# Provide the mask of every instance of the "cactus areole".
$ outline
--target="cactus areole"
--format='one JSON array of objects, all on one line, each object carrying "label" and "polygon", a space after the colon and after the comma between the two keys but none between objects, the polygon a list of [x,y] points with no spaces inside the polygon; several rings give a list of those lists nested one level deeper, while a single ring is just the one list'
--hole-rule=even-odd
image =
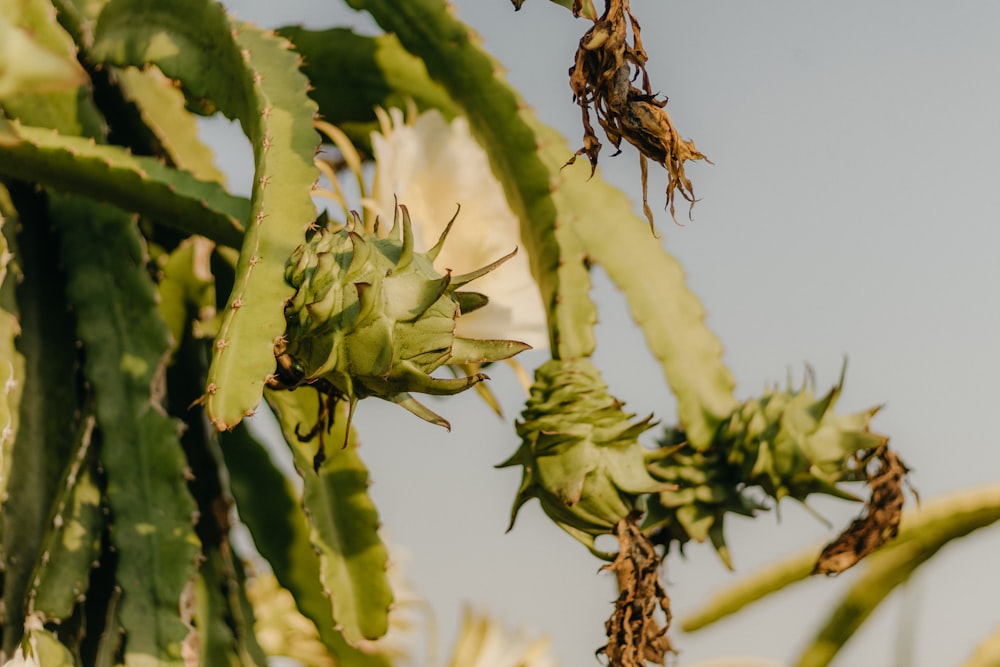
[{"label": "cactus areole", "polygon": [[337,400],[349,402],[351,415],[358,400],[372,395],[398,404],[424,420],[450,429],[448,422],[412,397],[411,392],[439,395],[454,395],[488,378],[481,373],[463,377],[441,378],[430,375],[445,364],[481,364],[508,358],[530,347],[517,341],[464,339],[455,335],[456,320],[462,315],[487,305],[488,299],[480,293],[458,291],[460,287],[492,271],[514,254],[508,255],[487,266],[459,276],[438,273],[432,265],[456,219],[452,219],[433,248],[425,253],[415,252],[409,213],[400,205],[388,236],[379,239],[377,224],[373,235],[365,234],[356,214],[348,224],[334,231],[319,227],[289,258],[284,277],[297,291],[285,305],[286,333],[275,342],[276,372],[267,382],[270,388],[292,390],[305,385],[315,388],[323,399],[317,420],[308,433],[297,435],[305,441],[320,436],[320,445],[314,463],[317,467],[324,459],[322,435],[328,429]]}]

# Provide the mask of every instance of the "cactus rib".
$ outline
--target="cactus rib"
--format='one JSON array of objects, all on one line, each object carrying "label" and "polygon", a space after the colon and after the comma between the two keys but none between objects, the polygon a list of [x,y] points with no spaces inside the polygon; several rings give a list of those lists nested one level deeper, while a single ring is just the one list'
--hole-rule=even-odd
[{"label": "cactus rib", "polygon": [[311,125],[317,107],[306,95],[307,82],[299,71],[300,61],[287,40],[229,19],[220,5],[203,0],[181,0],[167,4],[143,0],[111,0],[99,16],[93,57],[117,65],[157,65],[166,76],[180,80],[189,98],[200,99],[239,120],[254,149],[255,167],[251,209],[233,288],[214,347],[205,398],[209,418],[218,430],[230,429],[258,406],[267,376],[274,370],[273,341],[280,336],[284,325],[282,308],[292,289],[282,280],[285,262],[317,215],[309,191],[319,176],[312,159],[320,140]]},{"label": "cactus rib", "polygon": [[98,558],[100,549],[100,534],[104,526],[101,491],[95,478],[97,457],[91,442],[96,421],[91,410],[84,419],[68,466],[64,474],[62,486],[55,498],[55,508],[50,522],[51,527],[43,544],[43,551],[37,563],[28,594],[27,613],[41,612],[48,620],[65,619],[70,616],[76,603],[86,592],[91,564]]},{"label": "cactus rib", "polygon": [[[22,359],[23,370],[17,377],[22,379],[16,438],[10,457],[3,509],[3,542],[2,549],[4,576],[3,599],[3,653],[11,655],[20,637],[33,569],[43,550],[43,544],[51,526],[52,499],[58,495],[65,462],[69,459],[79,427],[75,381],[78,372],[72,318],[65,308],[65,277],[61,271],[52,270],[51,228],[42,198],[27,186],[10,187],[11,198],[17,211],[20,230],[12,249],[17,253],[12,260],[23,270],[23,278],[16,286],[20,331],[16,348]],[[53,404],[61,406],[59,411],[50,410]]]},{"label": "cactus rib", "polygon": [[126,210],[136,211],[154,220],[189,233],[202,235],[224,245],[239,247],[243,236],[242,221],[248,217],[249,206],[246,200],[229,194],[217,184],[198,180],[186,171],[170,168],[153,158],[132,155],[120,147],[96,144],[93,140],[45,129],[14,124],[19,142],[7,145],[0,144],[0,174],[39,183],[56,189],[85,195],[94,199],[108,201]]},{"label": "cactus rib", "polygon": [[112,513],[111,538],[118,551],[117,579],[127,594],[122,597],[119,618],[126,632],[126,665],[141,664],[147,655],[160,656],[158,664],[180,664],[180,645],[187,632],[177,612],[184,587],[194,576],[199,544],[193,528],[195,505],[185,485],[185,459],[179,441],[179,424],[167,416],[159,403],[168,348],[167,329],[158,314],[137,231],[118,211],[60,196],[52,196],[52,208],[61,236],[63,254],[69,271],[68,295],[79,316],[78,332],[88,352],[84,371],[95,389],[97,419],[102,432],[101,460],[108,478],[107,499]]}]

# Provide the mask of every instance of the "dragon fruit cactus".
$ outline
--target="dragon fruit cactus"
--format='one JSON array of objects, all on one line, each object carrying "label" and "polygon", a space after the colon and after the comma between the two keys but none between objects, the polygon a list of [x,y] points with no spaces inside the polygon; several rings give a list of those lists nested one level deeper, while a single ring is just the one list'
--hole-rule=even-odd
[{"label": "dragon fruit cactus", "polygon": [[595,537],[611,533],[616,525],[641,507],[643,495],[665,490],[673,486],[651,477],[646,466],[662,453],[646,449],[638,443],[638,436],[653,426],[651,416],[636,422],[622,410],[622,403],[610,395],[596,368],[587,360],[551,360],[537,369],[531,393],[516,429],[523,442],[515,454],[497,467],[523,466],[523,478],[512,508],[511,527],[521,506],[531,498],[538,498],[544,511],[553,521],[600,557],[611,560],[614,556],[595,549]]},{"label": "dragon fruit cactus", "polygon": [[455,219],[446,227],[435,246],[425,253],[415,252],[409,213],[400,205],[389,235],[367,234],[357,215],[339,230],[316,229],[307,242],[296,249],[288,262],[284,277],[297,291],[285,306],[286,332],[275,344],[277,368],[268,385],[281,390],[310,385],[327,398],[327,406],[311,435],[321,434],[333,414],[332,406],[339,400],[348,401],[351,411],[359,400],[372,395],[397,404],[429,422],[448,427],[448,422],[412,397],[411,391],[442,396],[458,393],[487,378],[480,373],[465,377],[438,378],[430,375],[443,365],[480,364],[509,358],[530,346],[512,340],[479,340],[457,337],[454,330],[459,316],[487,305],[487,296],[458,289],[497,268],[514,253],[472,272],[457,276],[438,273],[432,266]]},{"label": "dragon fruit cactus", "polygon": [[682,431],[668,429],[660,448],[665,454],[651,462],[648,470],[655,479],[676,484],[676,488],[651,496],[643,529],[652,535],[654,541],[667,545],[710,539],[724,562],[730,566],[730,557],[722,532],[726,513],[749,515],[767,507],[761,502],[764,495],[776,502],[787,496],[803,502],[810,494],[817,493],[853,500],[861,499],[839,486],[842,482],[867,481],[867,461],[888,439],[869,430],[869,423],[878,408],[841,416],[833,412],[844,377],[824,395],[817,397],[809,383],[798,390],[767,390],[760,398],[749,400],[736,407],[720,427],[710,448],[701,452],[686,444]]}]

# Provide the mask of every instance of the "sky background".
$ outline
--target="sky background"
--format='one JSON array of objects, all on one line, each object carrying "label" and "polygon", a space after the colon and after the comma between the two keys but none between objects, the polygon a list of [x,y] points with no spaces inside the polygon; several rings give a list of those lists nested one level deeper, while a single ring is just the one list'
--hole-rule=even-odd
[{"label": "sky background", "polygon": [[[658,230],[708,311],[708,323],[721,339],[742,399],[813,365],[820,389],[836,382],[845,355],[849,364],[841,412],[886,404],[874,422],[913,469],[912,480],[925,500],[998,479],[997,415],[1000,312],[1000,227],[997,210],[1000,97],[1000,4],[973,0],[961,3],[676,2],[633,0],[632,8],[641,22],[653,88],[670,97],[668,109],[678,129],[715,163],[687,167],[701,201],[683,227],[658,214]],[[374,484],[371,489],[391,541],[409,551],[407,570],[418,591],[430,601],[447,647],[465,603],[552,636],[554,654],[562,667],[592,666],[615,591],[586,550],[546,520],[536,502],[525,506],[512,533],[504,534],[521,471],[493,469],[518,446],[511,425],[525,397],[510,371],[491,372],[508,418],[497,419],[472,392],[431,405],[453,422],[450,434],[379,400],[361,403],[355,419]],[[941,552],[900,597],[895,595],[842,652],[837,665],[895,665],[901,618],[909,619],[915,667],[957,665],[1000,620],[999,526],[963,540]],[[546,122],[580,144],[579,112],[571,100],[566,73],[586,24],[545,0],[528,0],[517,14],[507,0],[458,0],[457,13],[483,36],[486,48],[506,66],[508,79]],[[724,655],[751,655],[790,661],[824,619],[824,610],[850,582],[848,576],[810,581],[697,634],[671,633],[682,664]],[[709,593],[781,555],[831,537],[831,531],[796,504],[782,504],[780,514],[726,522],[737,574],[726,573],[709,547],[693,545],[684,559],[671,555],[665,574],[676,618],[697,607]],[[598,269],[593,294],[601,312],[596,360],[615,395],[633,412],[675,422],[674,399],[619,297]],[[373,32],[368,17],[320,0],[227,1],[234,15],[267,27],[302,21],[313,28],[344,24]],[[235,191],[248,192],[253,161],[237,130],[220,121],[204,126]],[[603,174],[639,203],[638,159],[628,147],[618,158],[602,153]],[[858,507],[823,501],[814,506],[840,528],[850,522]],[[650,180],[653,210],[662,206],[663,173],[652,168]],[[545,360],[544,352],[520,357],[529,368]]]}]

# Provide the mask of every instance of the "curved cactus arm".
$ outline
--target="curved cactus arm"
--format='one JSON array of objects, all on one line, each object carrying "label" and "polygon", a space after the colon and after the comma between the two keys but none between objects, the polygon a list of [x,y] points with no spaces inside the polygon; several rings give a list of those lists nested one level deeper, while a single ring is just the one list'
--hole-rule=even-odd
[{"label": "curved cactus arm", "polygon": [[439,109],[448,120],[457,115],[458,109],[440,85],[430,80],[423,62],[403,49],[394,35],[388,34],[373,37],[360,35],[347,28],[310,30],[297,25],[277,28],[278,33],[290,39],[305,61],[303,69],[314,88],[310,95],[317,103],[324,119],[343,130],[355,146],[370,151],[370,133],[379,128],[374,108],[405,108],[412,101],[420,110]]},{"label": "curved cactus arm", "polygon": [[386,0],[347,0],[350,6],[368,11],[387,32],[395,33],[404,48],[423,60],[431,77],[443,86],[468,117],[474,134],[487,151],[493,171],[502,184],[511,208],[519,218],[522,241],[530,255],[533,274],[538,282],[549,317],[550,341],[556,357],[569,359],[590,356],[594,346],[592,326],[596,318],[593,305],[582,286],[588,285],[587,270],[575,249],[577,241],[552,195],[559,183],[538,152],[539,140],[530,124],[531,114],[517,95],[499,76],[501,68],[478,44],[478,37],[455,16],[444,0],[412,0],[403,4]]},{"label": "curved cactus arm", "polygon": [[167,331],[156,309],[154,288],[148,276],[137,231],[120,212],[70,198],[52,196],[52,213],[61,234],[62,250],[70,278],[66,292],[78,315],[78,332],[87,350],[85,373],[95,390],[97,419],[102,432],[101,460],[107,475],[107,499],[112,515],[110,534],[118,552],[117,579],[124,590],[118,617],[127,634],[126,664],[181,664],[181,643],[188,632],[179,616],[179,602],[186,584],[194,577],[199,544],[192,525],[196,506],[185,484],[185,459],[179,440],[179,424],[166,415],[159,404],[168,349]]},{"label": "curved cactus arm", "polygon": [[170,168],[153,158],[136,156],[119,147],[97,144],[92,140],[76,136],[67,136],[48,129],[17,125],[18,142],[0,146],[0,174],[42,184],[59,190],[81,194],[95,199],[108,201],[126,210],[136,211],[156,221],[190,233],[203,235],[225,245],[239,248],[243,235],[242,221],[247,218],[250,208],[247,200],[229,194],[218,184],[199,180],[186,171]]},{"label": "curved cactus arm", "polygon": [[[478,138],[489,148],[492,164],[522,222],[522,236],[533,259],[533,267],[555,322],[550,322],[562,357],[586,356],[593,347],[591,328],[595,317],[593,307],[584,297],[589,280],[580,258],[584,255],[602,265],[627,298],[632,312],[678,398],[680,418],[693,444],[703,448],[710,443],[716,427],[735,405],[732,376],[722,362],[720,342],[705,325],[702,305],[686,286],[679,264],[649,236],[648,224],[636,217],[627,198],[597,175],[589,179],[589,170],[581,166],[562,168],[573,151],[559,133],[538,122],[496,75],[498,66],[477,47],[467,29],[448,12],[440,0],[420,0],[401,7],[386,0],[348,0],[352,7],[368,10],[385,29],[396,33],[405,48],[424,59],[431,76],[442,84],[467,113]],[[558,291],[558,306],[547,299]],[[609,242],[609,227],[613,224],[614,242]],[[558,250],[551,243],[558,238]]]},{"label": "curved cactus arm", "polygon": [[[677,398],[678,418],[694,448],[704,449],[712,440],[718,426],[736,404],[731,373],[722,361],[722,345],[705,323],[703,305],[686,285],[681,265],[649,234],[648,223],[633,212],[627,197],[596,174],[591,179],[589,168],[581,163],[563,168],[563,182],[560,192],[576,212],[571,223],[581,239],[588,257],[601,266],[626,298],[633,318],[643,332],[648,346],[660,363],[666,379]],[[535,130],[542,139],[549,162],[555,164],[573,151],[556,131],[537,124]]]},{"label": "curved cactus arm", "polygon": [[872,557],[866,570],[834,608],[820,632],[804,650],[795,663],[799,667],[824,667],[830,664],[834,657],[879,604],[900,584],[908,580],[914,571],[936,553],[942,545],[931,546],[918,540],[913,540],[879,557]]},{"label": "curved cactus arm", "polygon": [[43,551],[32,577],[31,589],[28,594],[28,613],[41,612],[48,620],[67,619],[73,612],[74,606],[86,592],[91,565],[98,559],[100,552],[100,536],[104,526],[102,495],[96,479],[96,451],[91,445],[95,421],[91,413],[84,420],[60,490],[55,499],[55,509],[51,519],[49,532],[43,545]]},{"label": "curved cactus arm", "polygon": [[278,582],[291,593],[300,612],[316,626],[320,639],[339,665],[346,667],[389,667],[388,659],[380,655],[362,652],[348,645],[336,629],[331,602],[321,586],[320,560],[310,542],[310,528],[299,499],[289,480],[276,468],[267,450],[253,435],[243,423],[231,431],[219,435],[230,479],[230,488],[236,502],[241,520],[249,529],[259,553],[268,561]]},{"label": "curved cactus arm", "polygon": [[1000,661],[1000,626],[997,629],[976,646],[972,654],[967,660],[962,663],[961,667],[989,667],[997,665]]},{"label": "curved cactus arm", "polygon": [[220,430],[231,428],[258,406],[266,377],[274,371],[273,341],[284,332],[284,302],[293,292],[283,279],[285,262],[317,215],[309,193],[318,175],[312,159],[319,140],[312,127],[316,106],[306,95],[306,79],[298,70],[300,63],[288,41],[244,24],[230,21],[221,5],[203,0],[182,0],[166,3],[149,0],[112,0],[99,15],[93,57],[117,65],[155,64],[169,77],[180,80],[189,96],[207,99],[225,114],[240,121],[254,148],[255,168],[251,210],[236,276],[213,352],[205,403],[211,422]]},{"label": "curved cactus arm", "polygon": [[1000,520],[1000,495],[988,487],[974,498],[959,498],[979,504],[976,508],[964,507],[965,512],[956,514],[944,521],[936,520],[910,523],[907,538],[892,548],[880,550],[869,556],[868,566],[863,573],[851,586],[830,612],[824,625],[813,640],[802,652],[797,662],[798,667],[826,667],[868,617],[897,586],[908,580],[915,570],[932,558],[939,550],[953,541]]},{"label": "curved cactus arm", "polygon": [[[1000,520],[1000,483],[952,494],[923,504],[919,510],[904,514],[898,535],[868,559],[872,562],[915,539],[926,544],[931,535],[935,539],[954,539]],[[712,596],[704,606],[681,619],[681,628],[690,633],[707,626],[769,595],[811,576],[822,546],[812,546],[764,568],[732,586]]]},{"label": "curved cactus arm", "polygon": [[[19,228],[12,262],[21,267],[23,278],[14,286],[19,309],[17,351],[22,356],[23,370],[12,379],[20,383],[16,436],[9,459],[2,515],[3,519],[2,551],[4,575],[3,597],[4,621],[3,651],[10,656],[19,639],[33,570],[42,553],[44,540],[49,531],[53,499],[61,488],[65,462],[69,459],[79,427],[78,402],[75,383],[78,373],[73,318],[65,307],[64,275],[53,266],[52,231],[42,197],[27,186],[11,187],[10,194],[18,213]],[[8,224],[16,219],[8,215]],[[61,407],[53,412],[52,405]]]},{"label": "curved cactus arm", "polygon": [[[116,77],[125,95],[135,104],[142,119],[169,157],[172,164],[179,169],[188,171],[202,181],[208,181],[225,184],[225,176],[215,165],[213,151],[200,140],[196,116],[186,109],[183,93],[174,86],[173,82],[154,66],[142,71],[132,67],[116,70]],[[239,221],[246,220],[249,210],[248,204]]]},{"label": "curved cactus arm", "polygon": [[321,580],[325,592],[331,600],[335,622],[348,643],[355,646],[364,639],[378,639],[388,630],[388,610],[393,598],[387,575],[388,553],[378,534],[379,525],[376,509],[368,494],[368,473],[356,450],[357,445],[352,430],[349,436],[344,432],[349,426],[344,403],[328,437],[334,442],[347,442],[345,449],[333,449],[316,474],[312,473],[316,444],[302,442],[296,433],[304,425],[314,423],[319,406],[317,393],[307,387],[294,392],[270,390],[264,394],[278,418],[297,467],[304,477],[303,504],[310,522],[310,541],[319,552]]}]

